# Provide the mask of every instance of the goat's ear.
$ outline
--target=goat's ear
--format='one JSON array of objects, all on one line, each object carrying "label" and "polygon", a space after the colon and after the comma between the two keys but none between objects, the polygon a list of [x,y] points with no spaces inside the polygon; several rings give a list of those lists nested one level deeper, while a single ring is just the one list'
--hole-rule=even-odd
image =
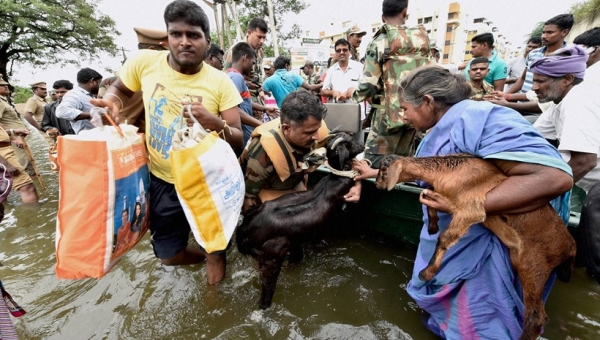
[{"label": "goat's ear", "polygon": [[387,174],[386,178],[386,182],[387,190],[390,191],[393,189],[398,182],[400,173],[401,173],[402,169],[402,163],[399,161],[395,161],[390,164],[387,168],[386,173]]}]

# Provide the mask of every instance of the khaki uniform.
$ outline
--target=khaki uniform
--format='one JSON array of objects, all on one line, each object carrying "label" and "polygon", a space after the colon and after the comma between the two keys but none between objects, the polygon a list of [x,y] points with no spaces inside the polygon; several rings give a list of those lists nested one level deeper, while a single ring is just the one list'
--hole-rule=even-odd
[{"label": "khaki uniform", "polygon": [[[0,96],[0,123],[7,129],[27,129],[26,125],[19,117],[17,113],[14,108],[10,105],[5,97]],[[27,153],[23,148],[18,148],[13,142],[12,146],[15,156],[18,162],[23,168],[27,168],[30,164],[29,157]]]},{"label": "khaki uniform", "polygon": [[[303,162],[304,153],[292,147],[285,138],[280,128],[280,119],[278,118],[262,125],[253,131],[251,140],[240,157],[240,162],[245,173],[246,197],[258,197],[264,202],[290,192],[307,190],[303,182],[308,171],[301,169],[299,163]],[[328,135],[328,129],[324,121],[319,131],[319,140]]]},{"label": "khaki uniform", "polygon": [[35,95],[27,100],[25,107],[25,112],[31,112],[35,120],[40,124],[43,118],[44,112],[44,106],[48,104],[48,103],[45,99]]},{"label": "khaki uniform", "polygon": [[[263,70],[262,69],[264,54],[264,49],[260,48],[259,50],[255,50],[256,54],[256,61],[253,67],[250,77],[246,77],[245,79],[253,84],[257,86],[257,89],[252,89],[249,85],[249,90],[253,103],[257,103],[264,106],[264,101],[260,98],[259,94],[262,90],[262,86],[263,82],[262,75]],[[231,45],[225,53],[224,60],[224,70],[227,70],[232,67],[232,50],[235,45]],[[263,117],[261,111],[253,110],[254,118],[258,119],[262,121]]]},{"label": "khaki uniform", "polygon": [[[411,156],[414,152],[414,137],[416,132],[413,128],[402,124],[402,111],[399,104],[398,91],[390,91],[390,86],[397,86],[404,75],[418,67],[430,62],[429,41],[424,28],[410,29],[405,26],[393,26],[384,24],[375,35],[366,52],[363,74],[359,82],[359,86],[354,96],[355,102],[362,102],[367,99],[372,98],[372,109],[374,113],[371,120],[371,127],[365,145],[365,158],[373,162],[373,167],[377,167],[385,155],[394,154],[405,156]],[[390,38],[394,42],[390,44]]]},{"label": "khaki uniform", "polygon": [[13,177],[13,190],[17,191],[27,185],[33,183],[31,178],[27,174],[24,169],[19,163],[16,158],[13,149],[10,145],[10,138],[8,134],[4,129],[0,128],[0,155],[8,161],[12,165],[19,170],[19,174]]},{"label": "khaki uniform", "polygon": [[359,61],[359,53],[357,49],[356,49],[352,46],[350,46],[349,50],[351,55],[351,59],[356,60],[354,61]]},{"label": "khaki uniform", "polygon": [[494,91],[494,87],[488,83],[484,80],[483,79],[482,88],[480,89],[475,87],[471,80],[468,83],[472,90],[471,95],[472,95],[471,99],[474,100],[478,101],[482,101],[485,95],[490,94]]}]

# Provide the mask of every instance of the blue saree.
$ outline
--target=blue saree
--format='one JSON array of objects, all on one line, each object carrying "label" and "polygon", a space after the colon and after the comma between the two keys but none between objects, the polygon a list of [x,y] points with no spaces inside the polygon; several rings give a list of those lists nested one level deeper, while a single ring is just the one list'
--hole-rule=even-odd
[{"label": "blue saree", "polygon": [[[507,248],[482,224],[475,224],[446,254],[439,270],[430,282],[419,281],[418,273],[426,267],[434,252],[439,234],[429,235],[427,228],[428,222],[427,213],[424,206],[424,226],[422,230],[412,278],[407,288],[408,292],[421,308],[430,314],[426,325],[440,337],[450,339],[518,339],[522,329],[524,307],[521,295],[522,291],[518,279],[512,269]],[[516,111],[489,103],[464,100],[452,106],[424,138],[417,151],[417,157],[466,153],[475,155],[484,159],[499,159],[539,164],[560,169],[571,174],[571,169],[562,159],[558,151],[552,146]],[[553,206],[567,223],[569,214],[569,192],[552,201]],[[440,232],[446,229],[452,218],[450,214],[438,213]],[[548,282],[544,298],[549,294],[554,278]],[[424,188],[427,183],[420,183]]]}]

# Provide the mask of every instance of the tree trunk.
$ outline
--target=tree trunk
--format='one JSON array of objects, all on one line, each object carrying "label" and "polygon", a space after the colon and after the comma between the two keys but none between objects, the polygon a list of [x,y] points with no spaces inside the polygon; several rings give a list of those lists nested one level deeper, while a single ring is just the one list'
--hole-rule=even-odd
[{"label": "tree trunk", "polygon": [[[232,0],[227,0],[227,3],[229,7],[229,9],[232,14],[234,21],[236,33],[235,36],[235,41],[241,41],[243,36],[242,33],[243,33],[240,26],[239,19],[236,6],[236,3],[231,1]],[[232,44],[231,40],[229,44]]]},{"label": "tree trunk", "polygon": [[273,43],[274,52],[274,56],[277,57],[279,56],[279,50],[278,46],[277,33],[275,28],[275,24],[273,8],[272,0],[267,0],[268,9],[269,13],[269,24],[271,32]]},{"label": "tree trunk", "polygon": [[[227,39],[226,41],[230,46],[232,43],[232,39],[230,29],[230,25],[229,18],[228,18],[226,5],[227,4],[223,3],[221,5],[222,23],[224,27],[224,35]],[[221,48],[225,50],[225,45],[223,44],[222,43]]]}]

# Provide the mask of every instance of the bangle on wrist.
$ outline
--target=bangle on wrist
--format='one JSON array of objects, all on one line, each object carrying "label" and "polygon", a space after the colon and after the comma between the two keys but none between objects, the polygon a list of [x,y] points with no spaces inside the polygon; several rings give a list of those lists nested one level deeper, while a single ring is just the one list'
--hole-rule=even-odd
[{"label": "bangle on wrist", "polygon": [[113,93],[107,93],[103,96],[105,97],[109,96],[113,96],[113,97],[117,98],[121,105],[121,108],[120,106],[119,110],[123,109],[124,105],[123,102],[120,97]]}]

